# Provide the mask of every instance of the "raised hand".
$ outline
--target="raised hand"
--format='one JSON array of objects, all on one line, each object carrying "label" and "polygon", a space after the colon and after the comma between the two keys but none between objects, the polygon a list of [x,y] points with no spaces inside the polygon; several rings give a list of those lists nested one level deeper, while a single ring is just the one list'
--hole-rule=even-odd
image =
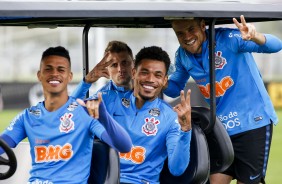
[{"label": "raised hand", "polygon": [[241,33],[243,41],[244,40],[251,40],[256,43],[260,45],[261,45],[265,44],[266,40],[264,34],[257,32],[254,25],[246,23],[245,19],[243,15],[240,16],[241,22],[240,24],[234,17],[233,20],[234,24],[237,26]]},{"label": "raised hand", "polygon": [[237,26],[241,33],[242,37],[242,39],[246,40],[250,40],[254,38],[255,38],[256,34],[256,30],[254,25],[252,24],[246,23],[245,19],[243,15],[240,16],[241,22],[240,24],[235,17],[234,19],[233,17],[233,21],[236,26]]},{"label": "raised hand", "polygon": [[99,91],[98,95],[98,99],[96,100],[88,100],[87,99],[86,104],[83,100],[79,99],[76,100],[79,104],[87,108],[89,115],[94,118],[97,119],[99,118],[99,106],[102,100],[102,95]]},{"label": "raised hand", "polygon": [[182,131],[186,131],[184,132],[191,130],[192,127],[191,122],[191,111],[190,96],[191,92],[190,88],[187,92],[186,96],[185,98],[184,92],[185,91],[181,90],[180,95],[181,102],[178,104],[173,108],[174,110],[178,115],[178,120],[181,127]]},{"label": "raised hand", "polygon": [[107,52],[99,63],[85,76],[85,80],[87,83],[91,83],[96,82],[99,78],[104,77],[109,78],[109,75],[107,67],[112,64],[113,60],[110,53],[111,52]]}]

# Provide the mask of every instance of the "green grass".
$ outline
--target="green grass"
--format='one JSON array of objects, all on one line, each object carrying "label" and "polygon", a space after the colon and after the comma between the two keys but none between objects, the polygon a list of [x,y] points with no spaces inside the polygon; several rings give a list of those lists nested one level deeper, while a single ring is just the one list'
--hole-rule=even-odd
[{"label": "green grass", "polygon": [[[278,125],[274,127],[274,131],[273,135],[271,148],[267,172],[266,183],[271,184],[280,184],[282,180],[282,173],[281,175],[282,167],[282,132],[282,126],[281,122],[280,125],[278,122]],[[1,112],[0,113],[0,132],[1,132],[7,127],[9,123],[21,110],[6,110]],[[275,112],[277,112],[279,119],[280,120],[282,120],[282,109],[279,109]],[[233,180],[232,184],[235,183]]]}]

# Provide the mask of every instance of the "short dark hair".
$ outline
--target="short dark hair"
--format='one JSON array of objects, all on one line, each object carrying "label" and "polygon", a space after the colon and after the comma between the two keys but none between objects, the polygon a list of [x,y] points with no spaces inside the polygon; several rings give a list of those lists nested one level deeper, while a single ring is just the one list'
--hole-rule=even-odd
[{"label": "short dark hair", "polygon": [[123,52],[127,52],[131,57],[133,60],[133,54],[131,48],[125,43],[121,41],[119,41],[113,40],[115,41],[110,41],[107,46],[105,50],[105,53],[108,52],[118,53]]},{"label": "short dark hair", "polygon": [[64,57],[67,59],[68,59],[68,60],[71,65],[71,60],[70,58],[69,51],[63,47],[62,46],[58,46],[56,47],[50,47],[43,52],[41,59],[41,61],[46,57],[53,55]]},{"label": "short dark hair", "polygon": [[136,68],[140,65],[141,61],[141,60],[146,59],[158,60],[159,61],[164,62],[166,69],[166,75],[167,73],[171,62],[169,56],[166,51],[165,51],[160,47],[155,46],[151,46],[149,47],[145,47],[140,50],[137,54],[135,58],[134,68]]}]

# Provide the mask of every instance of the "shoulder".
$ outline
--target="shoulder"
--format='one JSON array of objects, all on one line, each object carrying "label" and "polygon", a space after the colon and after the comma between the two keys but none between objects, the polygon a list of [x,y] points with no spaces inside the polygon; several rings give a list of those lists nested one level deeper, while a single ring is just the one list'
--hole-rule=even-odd
[{"label": "shoulder", "polygon": [[112,85],[111,81],[108,81],[107,83],[98,90],[98,92],[101,91],[102,92],[111,90]]},{"label": "shoulder", "polygon": [[160,110],[164,115],[166,117],[170,117],[168,118],[172,117],[177,116],[176,112],[175,112],[170,104],[165,101],[161,99],[159,99],[159,106]]},{"label": "shoulder", "polygon": [[216,38],[222,38],[222,36],[225,40],[226,36],[228,38],[241,38],[241,34],[239,30],[235,28],[216,28],[215,30]]}]

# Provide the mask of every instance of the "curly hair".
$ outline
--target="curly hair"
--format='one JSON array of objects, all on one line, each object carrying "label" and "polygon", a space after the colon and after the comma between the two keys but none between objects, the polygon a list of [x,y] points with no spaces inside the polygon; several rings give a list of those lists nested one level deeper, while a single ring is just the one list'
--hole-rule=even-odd
[{"label": "curly hair", "polygon": [[149,47],[145,47],[140,50],[137,54],[135,58],[134,68],[136,68],[140,65],[142,60],[145,59],[157,60],[158,61],[164,62],[166,69],[166,75],[167,73],[171,62],[169,56],[166,51],[164,51],[161,47],[155,46],[151,46]]}]

